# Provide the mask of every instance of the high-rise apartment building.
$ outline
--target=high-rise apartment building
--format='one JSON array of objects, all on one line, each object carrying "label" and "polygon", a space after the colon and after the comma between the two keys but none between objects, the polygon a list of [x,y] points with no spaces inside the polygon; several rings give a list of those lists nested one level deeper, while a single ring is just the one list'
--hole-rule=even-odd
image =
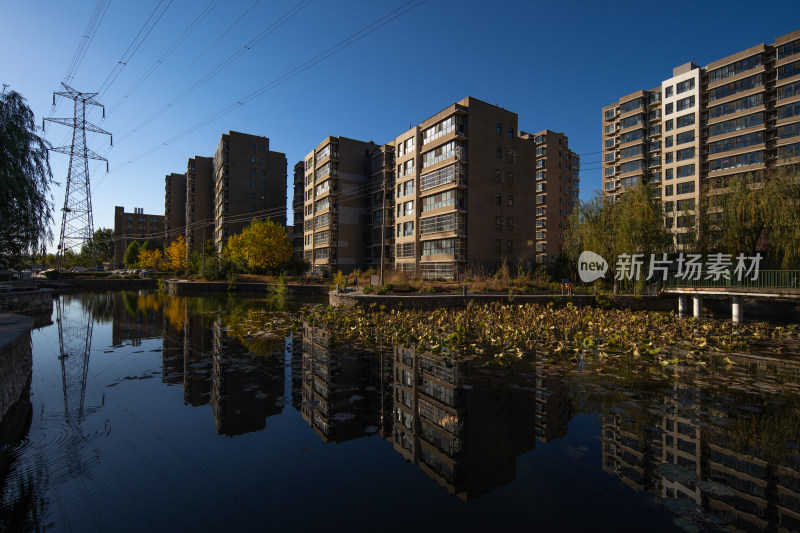
[{"label": "high-rise apartment building", "polygon": [[173,173],[165,176],[165,196],[164,245],[166,246],[180,235],[184,233],[186,224],[186,211],[185,207],[186,199],[186,175]]},{"label": "high-rise apartment building", "polygon": [[304,258],[310,263],[314,274],[335,273],[339,270],[348,273],[365,265],[365,236],[368,220],[367,199],[371,174],[371,156],[376,147],[374,143],[355,140],[344,137],[328,137],[304,158]]},{"label": "high-rise apartment building", "polygon": [[546,130],[533,134],[519,132],[521,136],[535,143],[536,213],[535,241],[536,253],[536,262],[541,264],[553,262],[560,255],[563,242],[562,236],[575,203],[578,199],[580,179],[580,157],[568,148],[569,138],[562,133]]},{"label": "high-rise apartment building", "polygon": [[458,278],[471,269],[493,270],[504,262],[511,264],[548,263],[559,255],[567,221],[579,191],[579,157],[569,150],[567,135],[547,130],[532,134],[518,130],[518,114],[469,97],[441,111],[383,146],[345,138],[329,137],[304,159],[304,256],[317,272],[346,272],[383,263],[410,275],[432,278]]},{"label": "high-rise apartment building", "polygon": [[303,183],[305,174],[304,169],[305,166],[303,161],[299,161],[294,165],[293,184],[293,198],[292,202],[293,216],[292,238],[293,252],[294,257],[299,258],[303,258],[303,222],[304,196],[304,187]]},{"label": "high-rise apartment building", "polygon": [[128,246],[132,241],[137,241],[141,244],[150,241],[155,245],[161,242],[164,231],[165,218],[163,215],[145,214],[142,208],[135,208],[133,213],[125,212],[123,207],[115,205],[114,224],[114,246],[113,267],[120,268],[124,266],[124,256]]},{"label": "high-rise apartment building", "polygon": [[222,135],[213,158],[213,195],[214,239],[218,252],[222,251],[228,236],[238,233],[255,218],[263,219],[267,218],[286,226],[286,190],[287,164],[285,154],[269,150],[269,138],[232,131]]},{"label": "high-rise apartment building", "polygon": [[644,181],[653,184],[663,203],[667,226],[673,228],[679,245],[691,237],[683,237],[693,225],[703,190],[713,195],[728,186],[731,178],[751,173],[757,181],[763,178],[764,170],[796,161],[800,149],[800,34],[799,30],[778,38],[771,44],[761,44],[701,67],[690,62],[674,69],[672,75],[655,88],[632,93],[603,108],[603,193],[612,199],[629,187]]},{"label": "high-rise apartment building", "polygon": [[[560,251],[564,226],[578,192],[576,159],[568,149],[566,136],[549,132],[533,135],[518,130],[518,114],[473,98],[468,97],[438,113],[396,138],[396,235],[395,266],[398,270],[431,278],[456,278],[471,269],[494,269],[505,261],[510,264],[544,262],[554,259]],[[536,179],[537,164],[543,173]],[[537,147],[542,149],[538,160]]]},{"label": "high-rise apartment building", "polygon": [[213,240],[213,160],[209,157],[196,156],[188,160],[186,173],[185,236],[187,251],[187,255],[193,251],[200,253],[203,249],[205,240]]}]

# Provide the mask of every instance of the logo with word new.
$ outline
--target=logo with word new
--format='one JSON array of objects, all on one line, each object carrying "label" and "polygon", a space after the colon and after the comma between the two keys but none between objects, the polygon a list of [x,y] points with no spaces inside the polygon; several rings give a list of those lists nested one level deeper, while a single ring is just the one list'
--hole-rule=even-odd
[{"label": "logo with word new", "polygon": [[585,251],[580,254],[578,261],[578,271],[580,279],[585,283],[589,283],[601,278],[604,276],[608,269],[608,264],[604,258],[593,252],[589,251]]}]

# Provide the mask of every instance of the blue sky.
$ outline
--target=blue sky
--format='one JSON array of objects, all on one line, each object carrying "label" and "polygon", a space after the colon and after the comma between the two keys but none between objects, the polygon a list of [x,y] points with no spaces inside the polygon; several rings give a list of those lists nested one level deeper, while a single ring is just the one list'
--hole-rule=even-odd
[{"label": "blue sky", "polygon": [[[143,0],[135,2],[112,0],[71,84],[77,90],[95,92],[111,79],[99,99],[106,106],[107,119],[92,111],[88,119],[114,134],[114,148],[108,151],[108,139],[89,136],[89,148],[109,158],[111,172],[106,175],[105,164],[91,164],[95,227],[113,227],[113,206],[164,214],[164,175],[185,170],[188,157],[212,154],[221,133],[233,130],[268,136],[273,150],[287,153],[290,178],[292,166],[329,134],[383,143],[468,94],[519,114],[521,130],[550,129],[567,133],[572,150],[582,154],[581,197],[586,199],[600,186],[601,108],[627,93],[658,85],[676,66],[691,60],[702,65],[800,28],[800,2],[770,2],[767,10],[753,3],[639,2],[493,2],[428,0],[336,54],[241,106],[239,101],[403,4],[405,0],[379,1],[355,0],[299,2],[295,0]],[[51,114],[52,92],[59,89],[98,0],[10,2],[4,4],[0,25],[0,81],[26,97],[38,120]],[[58,216],[63,203],[68,156],[53,153],[51,159],[55,179],[63,185],[52,189]],[[48,125],[45,137],[55,145],[68,144],[68,127]],[[129,47],[158,5],[163,14],[138,46]],[[288,11],[296,13],[257,44],[244,47]],[[208,6],[212,10],[166,58],[166,52]],[[235,109],[163,146],[172,139],[233,104]],[[220,65],[226,66],[177,103],[178,97]],[[71,101],[64,100],[54,116],[72,116]],[[172,102],[167,111],[131,134],[133,128]],[[152,73],[133,88],[152,67]],[[226,60],[241,51],[235,62]]]}]

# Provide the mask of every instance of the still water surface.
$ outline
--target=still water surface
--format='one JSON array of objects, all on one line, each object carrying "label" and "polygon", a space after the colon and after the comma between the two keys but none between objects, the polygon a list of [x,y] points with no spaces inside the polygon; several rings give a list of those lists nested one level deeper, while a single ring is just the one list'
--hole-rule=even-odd
[{"label": "still water surface", "polygon": [[545,531],[800,531],[800,365],[796,360],[731,355],[734,364],[715,359],[704,369],[657,370],[626,359],[599,365],[587,360],[549,366],[531,360],[508,368],[477,360],[464,362],[390,345],[371,352],[332,345],[327,332],[309,327],[288,339],[237,335],[237,327],[253,309],[286,309],[295,303],[241,298],[185,298],[133,292],[60,295],[50,324],[32,332],[32,371],[3,386],[21,389],[19,400],[0,417],[0,529],[69,531],[214,530],[298,531],[317,530],[474,530],[524,528]]}]

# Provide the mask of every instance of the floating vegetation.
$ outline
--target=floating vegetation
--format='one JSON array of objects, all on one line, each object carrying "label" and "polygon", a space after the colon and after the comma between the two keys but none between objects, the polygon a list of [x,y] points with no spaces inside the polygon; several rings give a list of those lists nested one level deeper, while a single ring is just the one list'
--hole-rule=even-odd
[{"label": "floating vegetation", "polygon": [[[466,308],[425,310],[402,309],[388,311],[382,307],[316,307],[305,309],[301,314],[302,321],[314,327],[321,327],[330,332],[333,341],[366,346],[378,344],[395,344],[461,356],[488,354],[502,361],[530,356],[540,357],[544,360],[592,357],[601,359],[626,355],[653,361],[665,368],[680,364],[705,365],[708,354],[746,351],[752,343],[763,342],[774,346],[774,340],[798,339],[798,326],[775,327],[765,323],[734,324],[715,320],[681,319],[674,314],[627,310],[612,310],[587,307],[542,305],[479,304],[472,302]],[[722,362],[733,367],[736,363],[726,355]]]}]

